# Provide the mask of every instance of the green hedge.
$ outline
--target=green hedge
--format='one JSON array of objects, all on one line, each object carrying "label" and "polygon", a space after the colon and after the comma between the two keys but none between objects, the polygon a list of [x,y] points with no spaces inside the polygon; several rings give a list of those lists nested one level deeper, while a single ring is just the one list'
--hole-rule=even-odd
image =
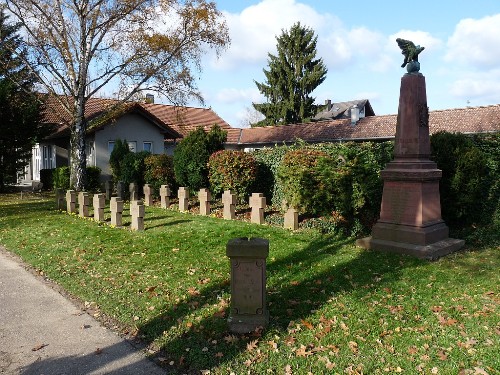
[{"label": "green hedge", "polygon": [[158,198],[161,185],[165,184],[169,185],[170,189],[173,191],[177,190],[172,157],[165,154],[159,154],[157,155],[149,155],[144,160],[145,169],[144,178],[145,182],[154,188],[154,195]]},{"label": "green hedge", "polygon": [[[70,189],[70,169],[67,165],[62,167],[59,167],[52,170],[52,174],[53,188],[58,189],[66,190]],[[87,167],[87,180],[85,190],[91,192],[97,192],[101,191],[101,185],[100,181],[101,169],[97,167]]]}]

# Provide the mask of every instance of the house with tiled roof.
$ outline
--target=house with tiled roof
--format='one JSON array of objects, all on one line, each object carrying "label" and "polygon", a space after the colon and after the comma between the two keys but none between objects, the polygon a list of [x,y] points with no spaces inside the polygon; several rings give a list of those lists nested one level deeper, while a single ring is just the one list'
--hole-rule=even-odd
[{"label": "house with tiled roof", "polygon": [[[338,119],[298,124],[238,129],[229,129],[227,148],[248,150],[285,144],[294,144],[298,139],[310,143],[356,141],[382,141],[394,139],[396,131],[397,115],[382,115],[380,116],[366,116],[353,122],[348,116]],[[429,128],[431,134],[441,131],[456,132],[467,134],[494,133],[500,132],[500,104],[487,106],[429,111]]]},{"label": "house with tiled roof", "polygon": [[[217,115],[213,110],[205,108],[183,107],[145,102],[132,102],[121,105],[119,101],[111,99],[92,98],[88,102],[85,109],[85,114],[89,124],[86,138],[87,152],[87,166],[98,166],[102,172],[102,178],[107,179],[111,174],[109,163],[109,157],[116,139],[126,139],[132,152],[148,151],[154,154],[172,153],[176,142],[198,127],[202,127],[208,131],[215,123],[225,130],[230,129],[229,124]],[[55,131],[33,148],[32,161],[25,174],[25,180],[39,180],[40,169],[49,169],[69,165],[70,132],[71,118],[59,101],[52,98],[45,103],[42,115],[43,122],[55,126]]]}]

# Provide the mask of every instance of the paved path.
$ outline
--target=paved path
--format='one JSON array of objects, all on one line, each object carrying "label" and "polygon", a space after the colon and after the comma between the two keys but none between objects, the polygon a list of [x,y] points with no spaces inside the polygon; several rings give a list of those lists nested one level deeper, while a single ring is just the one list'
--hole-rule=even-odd
[{"label": "paved path", "polygon": [[23,268],[13,256],[0,247],[0,374],[30,374],[37,375],[122,374],[147,375],[165,374],[165,371],[144,357],[143,353],[111,331],[104,328],[99,323],[45,283]]}]

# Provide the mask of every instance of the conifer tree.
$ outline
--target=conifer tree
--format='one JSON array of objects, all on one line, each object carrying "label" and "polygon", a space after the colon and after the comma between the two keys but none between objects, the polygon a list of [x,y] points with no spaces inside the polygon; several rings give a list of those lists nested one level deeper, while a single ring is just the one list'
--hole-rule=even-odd
[{"label": "conifer tree", "polygon": [[255,82],[259,90],[267,99],[266,103],[259,104],[253,103],[254,108],[264,115],[265,119],[258,123],[258,126],[304,122],[315,114],[314,98],[309,95],[326,79],[327,69],[321,58],[316,59],[317,49],[317,37],[312,29],[303,26],[299,23],[294,24],[289,30],[282,30],[282,34],[277,39],[277,55],[268,54],[268,70],[264,69],[266,83]]}]

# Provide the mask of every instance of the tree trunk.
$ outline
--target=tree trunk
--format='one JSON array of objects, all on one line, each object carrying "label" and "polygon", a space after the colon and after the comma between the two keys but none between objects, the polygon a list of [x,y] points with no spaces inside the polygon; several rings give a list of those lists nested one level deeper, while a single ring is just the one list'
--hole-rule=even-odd
[{"label": "tree trunk", "polygon": [[86,144],[85,140],[87,123],[84,114],[85,102],[83,97],[75,99],[75,122],[72,128],[70,145],[71,149],[70,180],[70,185],[77,191],[83,191],[86,186]]}]

